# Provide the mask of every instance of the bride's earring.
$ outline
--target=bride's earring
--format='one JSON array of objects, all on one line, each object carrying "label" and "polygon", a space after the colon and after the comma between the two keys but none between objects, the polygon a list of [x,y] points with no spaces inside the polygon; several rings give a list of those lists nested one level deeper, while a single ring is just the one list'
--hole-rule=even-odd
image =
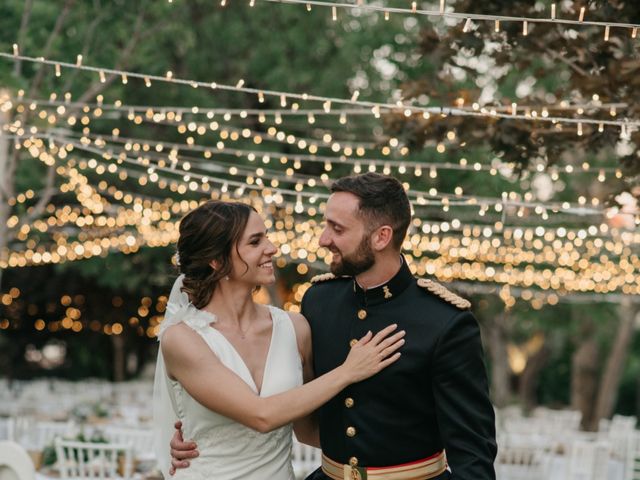
[{"label": "bride's earring", "polygon": [[230,279],[228,275],[224,277],[226,281],[229,281]]}]

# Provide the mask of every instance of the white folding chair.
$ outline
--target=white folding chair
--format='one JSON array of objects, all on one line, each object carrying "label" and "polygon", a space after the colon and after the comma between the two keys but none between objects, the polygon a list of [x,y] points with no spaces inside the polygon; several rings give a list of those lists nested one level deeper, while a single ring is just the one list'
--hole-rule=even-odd
[{"label": "white folding chair", "polygon": [[64,440],[58,437],[55,441],[58,468],[62,480],[94,478],[109,479],[130,479],[132,475],[132,447],[128,444],[120,444],[79,442]]},{"label": "white folding chair", "polygon": [[24,445],[29,450],[41,451],[46,447],[53,444],[55,438],[62,437],[71,437],[75,435],[77,429],[73,422],[58,422],[38,421],[31,424],[23,434],[23,438],[20,439],[20,443]]},{"label": "white folding chair", "polygon": [[321,464],[321,450],[311,446],[300,443],[294,437],[293,441],[292,452],[292,463],[295,476],[299,479],[305,477],[318,468]]},{"label": "white folding chair", "polygon": [[640,480],[640,431],[632,431],[630,434],[627,444],[627,451],[625,461],[625,473],[624,480]]},{"label": "white folding chair", "polygon": [[498,479],[519,480],[537,480],[549,478],[549,468],[550,464],[548,454],[543,451],[540,447],[532,445],[521,445],[517,446],[501,446],[498,450],[498,455],[495,463],[496,475]]},{"label": "white folding chair", "polygon": [[153,450],[154,441],[153,430],[140,428],[111,426],[106,426],[103,431],[106,440],[113,443],[124,444],[128,444],[132,445],[132,449],[133,457],[138,460],[150,460],[155,458],[155,453]]},{"label": "white folding chair", "polygon": [[0,440],[11,440],[11,441],[15,440],[15,422],[14,418],[11,417],[7,418],[0,418]]},{"label": "white folding chair", "polygon": [[35,469],[32,461],[25,449],[17,443],[10,441],[0,441],[0,480],[35,480]]},{"label": "white folding chair", "polygon": [[610,450],[610,443],[602,441],[594,441],[574,440],[571,445],[565,478],[568,480],[599,480],[607,478],[607,473]]},{"label": "white folding chair", "polygon": [[610,426],[610,430],[627,431],[634,431],[637,421],[636,417],[632,416],[614,415],[611,421]]}]

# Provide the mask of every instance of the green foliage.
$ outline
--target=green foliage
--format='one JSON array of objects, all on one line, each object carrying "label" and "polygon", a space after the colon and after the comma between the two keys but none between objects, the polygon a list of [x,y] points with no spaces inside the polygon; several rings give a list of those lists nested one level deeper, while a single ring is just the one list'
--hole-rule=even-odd
[{"label": "green foliage", "polygon": [[158,287],[164,287],[170,277],[178,276],[176,270],[168,261],[174,252],[172,248],[148,248],[136,254],[127,255],[120,253],[114,253],[101,257],[94,257],[82,261],[80,270],[74,262],[63,263],[56,266],[56,275],[75,275],[80,279],[85,279],[89,281],[95,281],[97,287],[125,293],[137,293],[141,295],[148,295]]},{"label": "green foliage", "polygon": [[622,415],[640,415],[640,334],[634,333],[629,357],[627,359],[623,375],[617,397],[615,411]]},{"label": "green foliage", "polygon": [[[433,69],[426,76],[404,85],[405,97],[415,100],[426,94],[434,106],[453,106],[455,99],[464,98],[466,106],[477,100],[488,86],[496,89],[487,106],[511,105],[512,101],[520,105],[547,105],[564,101],[597,106],[598,102],[620,102],[627,105],[617,112],[617,118],[636,118],[639,111],[635,97],[638,87],[637,41],[633,40],[626,30],[613,30],[610,43],[603,40],[602,29],[594,27],[578,27],[574,29],[549,23],[532,23],[527,36],[523,36],[520,22],[501,22],[500,33],[495,33],[490,22],[477,22],[470,32],[463,32],[460,24],[453,27],[436,22],[424,24],[418,48],[424,60],[432,63]],[[453,116],[446,119],[421,121],[418,129],[413,120],[396,122],[391,130],[419,149],[426,143],[442,141],[445,130],[453,129],[466,143],[467,148],[489,148],[495,156],[515,165],[517,170],[525,172],[533,161],[541,158],[548,167],[565,160],[582,161],[581,156],[587,151],[607,159],[607,164],[626,168],[628,177],[632,176],[636,169],[635,152],[618,157],[613,150],[619,139],[619,131],[612,127],[598,133],[595,126],[585,126],[584,135],[577,136],[575,126],[565,125],[562,133],[545,122],[526,122],[495,120],[485,118],[460,120]],[[516,3],[499,0],[482,3],[460,0],[453,5],[457,12],[509,15],[534,18],[548,15],[549,5],[540,3]],[[633,2],[613,1],[589,10],[588,15],[591,20],[605,21],[610,18],[636,20],[640,12]],[[574,17],[582,4],[578,2],[559,4],[559,17]],[[584,112],[587,117],[605,120],[611,119],[607,109]],[[608,182],[608,191],[614,191],[628,187],[613,179]],[[636,148],[640,141],[640,132],[633,132],[630,141]],[[517,86],[530,81],[533,87],[519,90]],[[550,110],[550,114],[566,115],[570,113]],[[573,184],[570,191],[581,192]],[[434,76],[441,80],[433,83]]]},{"label": "green foliage", "polygon": [[[122,0],[104,2],[99,0],[74,2],[67,12],[64,1],[49,2],[34,0],[20,52],[31,57],[46,54],[48,58],[74,63],[77,55],[83,54],[83,63],[163,75],[170,70],[177,77],[232,84],[243,78],[249,87],[348,97],[351,93],[346,81],[360,71],[367,80],[361,95],[374,99],[384,99],[395,81],[381,80],[380,73],[370,61],[371,53],[383,45],[392,44],[402,22],[400,17],[381,23],[379,15],[363,14],[360,18],[348,15],[336,23],[321,9],[310,14],[302,7],[259,3],[252,9],[233,1],[225,8],[204,0],[195,0],[172,5],[167,2],[143,1],[131,4]],[[127,104],[184,105],[237,108],[255,107],[256,97],[225,92],[165,85],[146,88],[142,82],[132,80],[124,87],[117,78],[104,90],[105,102],[112,102],[118,99]],[[61,78],[56,78],[52,68],[21,62],[21,76],[16,76],[13,63],[0,59],[0,84],[21,86],[28,98],[47,98],[53,92],[60,98],[68,91],[74,100],[82,99],[88,88],[96,85],[97,75],[63,69]],[[77,268],[82,276],[94,276],[101,284],[113,286],[119,280],[126,283],[127,291],[149,281],[137,266],[127,266],[128,261],[113,261],[104,271],[99,264],[84,262],[66,265],[64,269]],[[17,40],[25,2],[12,0],[4,3],[1,8],[0,51],[10,51]],[[152,125],[132,126],[117,120],[92,125],[92,133],[107,133],[117,126],[124,135],[180,141],[185,140],[173,130]],[[17,193],[31,189],[37,192],[43,187],[45,167],[26,156],[18,165],[14,182]],[[64,205],[75,202],[72,194],[58,194],[53,204]],[[29,88],[41,67],[44,72],[43,80],[34,90]],[[139,263],[156,263],[160,260],[155,253]],[[28,121],[43,128],[46,123],[32,115]],[[268,98],[262,108],[277,107],[276,101]],[[58,35],[51,35],[57,22],[63,25]],[[16,214],[24,214],[24,208],[16,205]],[[51,49],[45,53],[44,46],[51,39]],[[129,180],[128,186],[134,190],[138,186]],[[147,250],[137,253],[145,259]],[[167,250],[163,261],[168,264]],[[111,182],[115,177],[104,175]],[[84,101],[96,101],[93,96]]]},{"label": "green foliage", "polygon": [[[617,116],[637,118],[640,107],[635,96],[639,85],[637,45],[624,38],[603,45],[602,32],[595,28],[576,28],[577,39],[566,39],[558,25],[534,25],[529,36],[521,37],[521,25],[504,21],[501,34],[494,34],[488,24],[480,24],[468,34],[437,19],[431,22],[396,14],[387,22],[377,13],[340,11],[338,22],[333,22],[327,9],[259,2],[254,7],[232,0],[225,8],[210,0],[184,0],[174,1],[76,0],[62,20],[68,0],[35,0],[20,52],[73,63],[79,53],[87,64],[162,75],[172,70],[174,77],[234,85],[242,78],[248,87],[349,98],[356,89],[364,100],[389,101],[397,93],[413,105],[454,106],[461,98],[467,106],[479,99],[488,84],[496,88],[490,105],[547,104],[565,100],[577,103],[590,102],[597,93],[601,101],[623,101],[628,104]],[[3,272],[2,285],[19,287],[23,293],[12,308],[3,309],[0,319],[11,319],[12,329],[0,332],[0,366],[15,377],[27,378],[36,374],[110,377],[111,338],[92,332],[35,332],[33,325],[38,318],[53,323],[65,317],[67,308],[59,300],[65,295],[84,297],[82,320],[124,324],[127,349],[146,359],[154,343],[128,322],[138,311],[141,297],[165,295],[176,273],[171,263],[174,247],[143,248],[129,255],[114,252],[80,261]],[[411,149],[405,157],[394,152],[389,159],[406,161],[407,173],[396,175],[424,193],[431,188],[450,193],[459,186],[477,196],[498,197],[505,191],[531,192],[531,161],[541,160],[545,166],[588,160],[594,167],[624,166],[630,175],[638,170],[633,155],[619,158],[613,153],[620,132],[608,130],[578,137],[572,129],[558,134],[543,123],[433,116],[427,119],[388,114],[379,121],[362,117],[339,129],[320,118],[312,129],[305,118],[287,119],[287,130],[302,136],[312,133],[318,138],[326,128],[348,140],[370,139],[372,130],[393,136]],[[512,310],[511,341],[520,345],[541,331],[552,348],[549,367],[541,372],[539,398],[546,403],[568,403],[571,356],[584,334],[582,328],[587,319],[605,352],[611,346],[617,314],[612,304],[572,305],[564,303],[535,310],[528,301],[518,301]],[[280,100],[267,97],[261,105],[255,95],[156,83],[150,88],[131,78],[126,86],[117,77],[100,90],[106,105],[120,100],[127,105],[245,108],[277,108]],[[97,74],[64,69],[59,79],[50,68],[23,62],[17,75],[15,64],[0,58],[0,86],[15,93],[22,88],[27,98],[46,99],[54,92],[59,100],[69,91],[73,100],[95,102]],[[184,143],[193,132],[179,133],[175,125],[135,124],[124,117],[106,117],[91,124],[91,132],[109,135],[117,127],[121,136]],[[23,360],[26,344],[42,347],[49,338],[64,338],[70,355],[67,364],[48,372],[37,371]],[[610,176],[602,186],[576,175],[561,175],[565,187],[556,189],[552,200],[571,201],[594,190],[602,201],[629,185]],[[416,176],[412,163],[460,162],[464,157],[468,164],[507,164],[513,169],[493,176],[474,172],[444,171],[435,178]],[[456,11],[541,16],[535,9],[546,2],[468,1],[451,2]],[[25,0],[0,1],[0,51],[10,52],[19,35]],[[13,181],[16,192],[43,190],[47,168],[22,152]],[[640,12],[634,2],[612,1],[592,12],[594,18],[638,19]],[[141,191],[135,177],[122,180],[111,174],[98,175],[78,166],[84,155],[75,150],[76,166],[95,186],[101,179],[126,191]],[[618,408],[629,412],[638,364],[637,344],[624,378]],[[484,296],[478,314],[487,326],[505,308],[495,295]],[[147,186],[143,193],[152,199],[201,200],[200,196]],[[31,231],[29,239],[39,246],[52,245],[56,235],[80,236],[72,223],[50,235]],[[50,201],[56,208],[80,203],[73,192],[58,192]],[[448,220],[452,215],[439,208],[417,207],[423,219]],[[293,145],[255,145],[249,139],[238,146],[289,153],[297,151]],[[321,164],[305,163],[297,173],[317,177],[324,171]],[[220,163],[258,168],[245,158],[219,156]],[[264,133],[267,127],[249,118],[235,125]],[[11,213],[23,218],[38,201],[15,205]],[[212,132],[196,138],[198,145],[211,147],[218,140]],[[477,222],[477,211],[454,212],[462,222]],[[512,225],[529,225],[538,217],[510,217]],[[334,166],[332,177],[352,172],[347,164]],[[44,128],[47,122],[31,114],[27,123]],[[299,279],[291,267],[281,273],[289,282]],[[83,125],[58,125],[79,135]],[[14,239],[10,247],[21,251],[26,243]],[[51,36],[55,24],[64,19],[59,35]],[[531,77],[536,81],[530,89],[518,88]],[[151,325],[148,318],[139,318],[142,331]],[[590,223],[585,218],[573,224],[579,228]],[[42,81],[32,87],[42,67]],[[639,132],[633,132],[631,141],[637,145]],[[117,296],[123,301],[120,307],[113,306]]]},{"label": "green foliage", "polygon": [[[398,32],[403,32],[405,19],[396,15],[386,22],[377,14],[343,14],[335,23],[326,9],[316,8],[310,14],[304,7],[257,2],[254,8],[232,1],[225,8],[208,0],[163,1],[87,0],[33,0],[25,32],[19,30],[27,2],[20,0],[0,1],[0,51],[11,52],[13,44],[19,42],[21,54],[72,63],[80,53],[84,64],[161,75],[172,70],[174,77],[234,85],[242,78],[246,86],[263,89],[305,92],[319,95],[349,97],[357,87],[363,98],[386,101],[389,91],[400,86],[404,74],[383,75],[371,58],[383,47],[390,49],[386,57],[397,68],[413,49],[411,42],[395,43]],[[11,329],[0,334],[12,345],[0,357],[8,375],[21,378],[39,375],[111,377],[111,339],[86,327],[95,320],[106,326],[119,321],[124,327],[126,349],[144,359],[155,341],[143,334],[150,325],[149,316],[139,318],[140,326],[128,324],[137,312],[143,295],[155,299],[166,293],[177,272],[170,261],[175,248],[142,248],[129,255],[104,250],[102,256],[51,266],[11,269],[2,274],[2,287],[19,287],[22,296],[0,314],[0,320],[10,319]],[[238,108],[278,108],[279,100],[267,97],[263,105],[258,103],[256,96],[154,82],[150,89],[140,80],[130,79],[126,86],[117,77],[100,86],[97,74],[62,68],[62,76],[56,77],[52,66],[0,59],[0,85],[16,95],[21,88],[26,99],[48,99],[53,93],[59,101],[69,91],[72,100],[94,103],[99,92],[107,105],[119,100],[128,105],[191,106]],[[32,214],[46,184],[47,167],[22,149],[12,184],[16,193],[34,191],[34,198],[13,206],[11,214],[22,219]],[[108,135],[117,127],[121,136],[185,143],[186,137],[171,126],[144,123],[137,125],[123,117],[114,118],[106,115],[90,125],[92,133]],[[10,230],[10,248],[15,251],[39,247],[54,251],[60,238],[84,240],[103,233],[84,232],[72,221],[43,233],[32,227],[26,240]],[[28,344],[40,348],[51,338],[65,339],[68,353],[67,363],[48,372],[24,361],[24,350]],[[76,149],[68,158],[68,168],[76,168],[95,186],[102,180],[126,192],[141,192],[136,178],[121,179],[109,173],[99,175],[78,165],[89,156]],[[47,326],[65,319],[67,307],[60,302],[65,295],[83,299],[84,304],[71,306],[82,310],[83,332],[34,330],[35,321],[42,319]],[[51,208],[75,207],[88,214],[73,191],[58,191],[50,200]],[[171,192],[149,186],[142,193],[152,199],[201,200],[201,196]],[[353,138],[364,131],[368,136],[377,123],[368,119],[352,123],[342,130]],[[309,129],[306,118],[290,119],[287,128],[299,135]],[[61,113],[56,128],[76,134],[82,132],[81,122],[69,126]],[[22,120],[43,130],[50,125],[33,111]],[[303,167],[303,174],[318,176],[323,170],[320,163]],[[202,145],[216,144],[212,133],[197,140]],[[129,226],[111,230],[111,235],[137,231]],[[243,144],[254,149],[274,149],[273,145],[258,146],[249,141]],[[256,168],[245,159],[230,158],[234,163]],[[267,128],[257,123],[245,125],[260,132]],[[60,174],[54,182],[57,187],[68,179]],[[33,218],[48,217],[53,210],[46,210]],[[114,307],[115,298],[123,299],[121,307]],[[103,197],[113,201],[111,194],[100,191]],[[318,118],[318,131],[327,126]],[[276,148],[291,152],[287,144]],[[104,213],[116,215],[117,207]],[[414,65],[411,71],[420,71],[420,65]],[[349,84],[358,75],[359,84]]]}]

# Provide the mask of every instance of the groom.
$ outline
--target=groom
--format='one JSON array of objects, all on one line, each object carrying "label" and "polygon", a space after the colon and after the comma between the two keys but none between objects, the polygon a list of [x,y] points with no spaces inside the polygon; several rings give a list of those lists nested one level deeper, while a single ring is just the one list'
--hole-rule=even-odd
[{"label": "groom", "polygon": [[[406,331],[406,343],[397,362],[369,379],[350,386],[319,409],[316,415],[323,454],[321,467],[306,480],[409,479],[448,479],[495,480],[493,463],[496,453],[494,414],[489,396],[479,329],[466,301],[431,280],[414,278],[400,252],[411,220],[410,205],[402,184],[394,178],[372,173],[338,179],[332,186],[325,212],[326,225],[319,244],[332,252],[331,273],[315,277],[302,302],[302,312],[311,324],[315,374],[319,376],[338,366],[345,360],[351,344],[370,330],[376,332],[393,322]],[[177,434],[172,442],[173,465],[183,467],[181,460],[191,457],[189,444],[181,442]]]}]

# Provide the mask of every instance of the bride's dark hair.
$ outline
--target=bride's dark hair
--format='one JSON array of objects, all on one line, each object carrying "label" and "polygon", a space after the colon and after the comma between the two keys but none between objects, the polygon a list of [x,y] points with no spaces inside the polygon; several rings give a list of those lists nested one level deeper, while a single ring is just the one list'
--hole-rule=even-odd
[{"label": "bride's dark hair", "polygon": [[[232,248],[237,248],[237,244],[245,229],[251,212],[256,210],[252,207],[238,202],[207,201],[189,213],[181,220],[179,228],[179,239],[177,244],[179,269],[184,275],[182,290],[189,296],[189,300],[195,307],[200,309],[207,305],[211,298],[218,282],[229,274],[232,268],[231,259]],[[210,266],[213,259],[219,263],[219,267],[215,270]]]}]

